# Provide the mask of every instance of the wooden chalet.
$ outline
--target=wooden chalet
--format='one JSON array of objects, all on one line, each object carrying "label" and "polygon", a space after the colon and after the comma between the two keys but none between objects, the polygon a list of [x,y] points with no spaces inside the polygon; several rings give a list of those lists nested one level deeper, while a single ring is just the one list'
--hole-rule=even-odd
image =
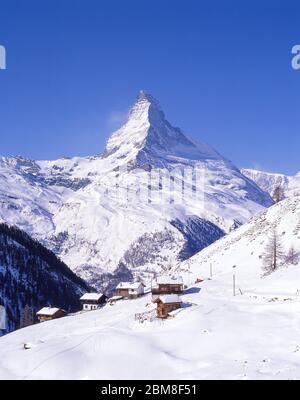
[{"label": "wooden chalet", "polygon": [[156,280],[152,286],[151,290],[153,295],[175,294],[180,294],[183,292],[184,286],[182,277],[175,277],[165,276],[161,276],[156,278]]},{"label": "wooden chalet", "polygon": [[99,308],[105,304],[107,300],[107,296],[101,293],[85,293],[80,299],[82,306],[83,311],[89,311],[94,310]]},{"label": "wooden chalet", "polygon": [[169,315],[169,313],[177,309],[181,308],[182,302],[181,298],[176,294],[170,294],[166,295],[159,296],[155,299],[154,303],[158,304],[157,305],[157,317],[160,318],[167,318]]},{"label": "wooden chalet", "polygon": [[131,299],[133,299],[143,295],[145,286],[142,282],[120,282],[116,288],[116,296],[119,296]]},{"label": "wooden chalet", "polygon": [[49,307],[45,307],[36,313],[39,322],[42,322],[60,318],[66,316],[67,314],[68,313],[64,310],[59,308]]}]

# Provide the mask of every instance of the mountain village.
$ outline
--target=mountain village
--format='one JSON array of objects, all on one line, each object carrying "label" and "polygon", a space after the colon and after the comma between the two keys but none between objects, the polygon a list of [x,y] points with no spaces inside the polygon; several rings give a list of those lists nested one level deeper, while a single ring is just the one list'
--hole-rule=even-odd
[{"label": "mountain village", "polygon": [[[155,281],[150,290],[152,297],[151,303],[156,304],[156,318],[166,318],[175,314],[172,312],[179,309],[182,307],[182,301],[180,297],[184,290],[184,285],[181,277],[160,276]],[[109,298],[105,295],[100,293],[86,293],[80,297],[83,312],[97,310],[109,304],[111,306],[117,302],[125,299],[130,300],[146,295],[145,290],[146,285],[141,282],[120,282],[116,289],[116,295]],[[43,322],[67,316],[67,314],[65,310],[55,307],[44,307],[36,313],[39,322]],[[153,310],[135,315],[135,318],[142,322],[149,319],[150,314],[153,315]]]}]

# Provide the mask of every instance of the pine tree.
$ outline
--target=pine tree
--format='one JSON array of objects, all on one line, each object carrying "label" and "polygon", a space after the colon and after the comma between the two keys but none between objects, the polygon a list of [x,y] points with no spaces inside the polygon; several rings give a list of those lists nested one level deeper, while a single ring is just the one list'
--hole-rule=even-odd
[{"label": "pine tree", "polygon": [[296,250],[294,246],[291,246],[290,250],[289,251],[285,257],[285,260],[286,264],[297,265],[299,263],[300,259],[300,253],[297,251]]},{"label": "pine tree", "polygon": [[280,238],[276,230],[274,230],[266,246],[265,251],[262,257],[263,261],[263,267],[265,271],[266,275],[273,272],[279,267],[282,260],[284,256],[282,245]]}]

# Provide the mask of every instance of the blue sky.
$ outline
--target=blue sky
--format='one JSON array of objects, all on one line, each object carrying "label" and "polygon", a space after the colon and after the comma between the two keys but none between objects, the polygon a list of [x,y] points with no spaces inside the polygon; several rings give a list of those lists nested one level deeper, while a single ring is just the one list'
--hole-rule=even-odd
[{"label": "blue sky", "polygon": [[252,167],[293,174],[299,170],[300,126],[298,122],[300,99],[300,72],[291,68],[291,47],[300,43],[300,1],[260,1],[140,0],[0,0],[0,44],[7,48],[7,71],[0,71],[0,155],[20,154],[37,159],[50,159],[68,155],[89,155],[102,152],[109,133],[116,128],[140,89],[144,89],[158,98],[169,120],[190,135],[209,143],[240,167]]}]

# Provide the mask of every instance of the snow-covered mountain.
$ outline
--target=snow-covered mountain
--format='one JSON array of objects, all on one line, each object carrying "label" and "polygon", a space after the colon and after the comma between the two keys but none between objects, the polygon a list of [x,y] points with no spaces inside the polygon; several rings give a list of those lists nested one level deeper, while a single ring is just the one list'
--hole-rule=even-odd
[{"label": "snow-covered mountain", "polygon": [[272,204],[271,198],[252,181],[246,177],[231,163],[209,146],[190,139],[178,128],[173,127],[166,119],[157,101],[150,95],[141,92],[130,111],[127,122],[109,139],[104,153],[100,156],[67,158],[54,161],[34,161],[18,157],[0,158],[0,220],[16,225],[35,237],[61,257],[72,269],[89,282],[102,290],[111,289],[119,279],[130,279],[133,275],[145,278],[150,274],[168,269],[194,254],[244,222],[264,208]]},{"label": "snow-covered mountain", "polygon": [[21,322],[24,318],[26,306],[30,311],[30,315],[32,322],[35,317],[35,313],[43,306],[50,305],[63,308],[70,311],[79,309],[80,305],[79,298],[82,293],[88,291],[90,288],[50,251],[45,248],[39,243],[31,239],[27,234],[15,227],[10,227],[5,224],[0,224],[0,304],[6,308],[7,318],[7,327],[6,332],[14,330],[20,327]]},{"label": "snow-covered mountain", "polygon": [[[107,305],[102,309],[41,324],[18,331],[0,339],[0,376],[4,379],[179,379],[232,379],[237,380],[300,379],[299,365],[300,263],[293,265],[284,264],[275,272],[267,276],[263,276],[261,255],[264,251],[270,233],[276,228],[286,252],[293,244],[298,251],[300,247],[300,197],[295,197],[281,202],[256,216],[243,226],[230,233],[180,265],[171,273],[183,275],[187,288],[182,296],[183,308],[172,318],[162,321],[156,319],[139,323],[135,318],[136,313],[152,312],[154,306],[148,294],[137,300],[121,300],[113,306]],[[233,273],[236,281],[236,296],[233,296]],[[129,368],[127,362],[119,361],[131,359]],[[201,277],[203,282],[195,283]],[[27,351],[22,347],[26,343]]]},{"label": "snow-covered mountain", "polygon": [[246,176],[252,180],[263,190],[267,192],[273,197],[274,191],[277,187],[282,187],[284,191],[285,196],[288,197],[294,196],[300,194],[300,172],[293,176],[286,175],[277,173],[272,173],[266,172],[250,169],[242,169],[241,172]]}]

